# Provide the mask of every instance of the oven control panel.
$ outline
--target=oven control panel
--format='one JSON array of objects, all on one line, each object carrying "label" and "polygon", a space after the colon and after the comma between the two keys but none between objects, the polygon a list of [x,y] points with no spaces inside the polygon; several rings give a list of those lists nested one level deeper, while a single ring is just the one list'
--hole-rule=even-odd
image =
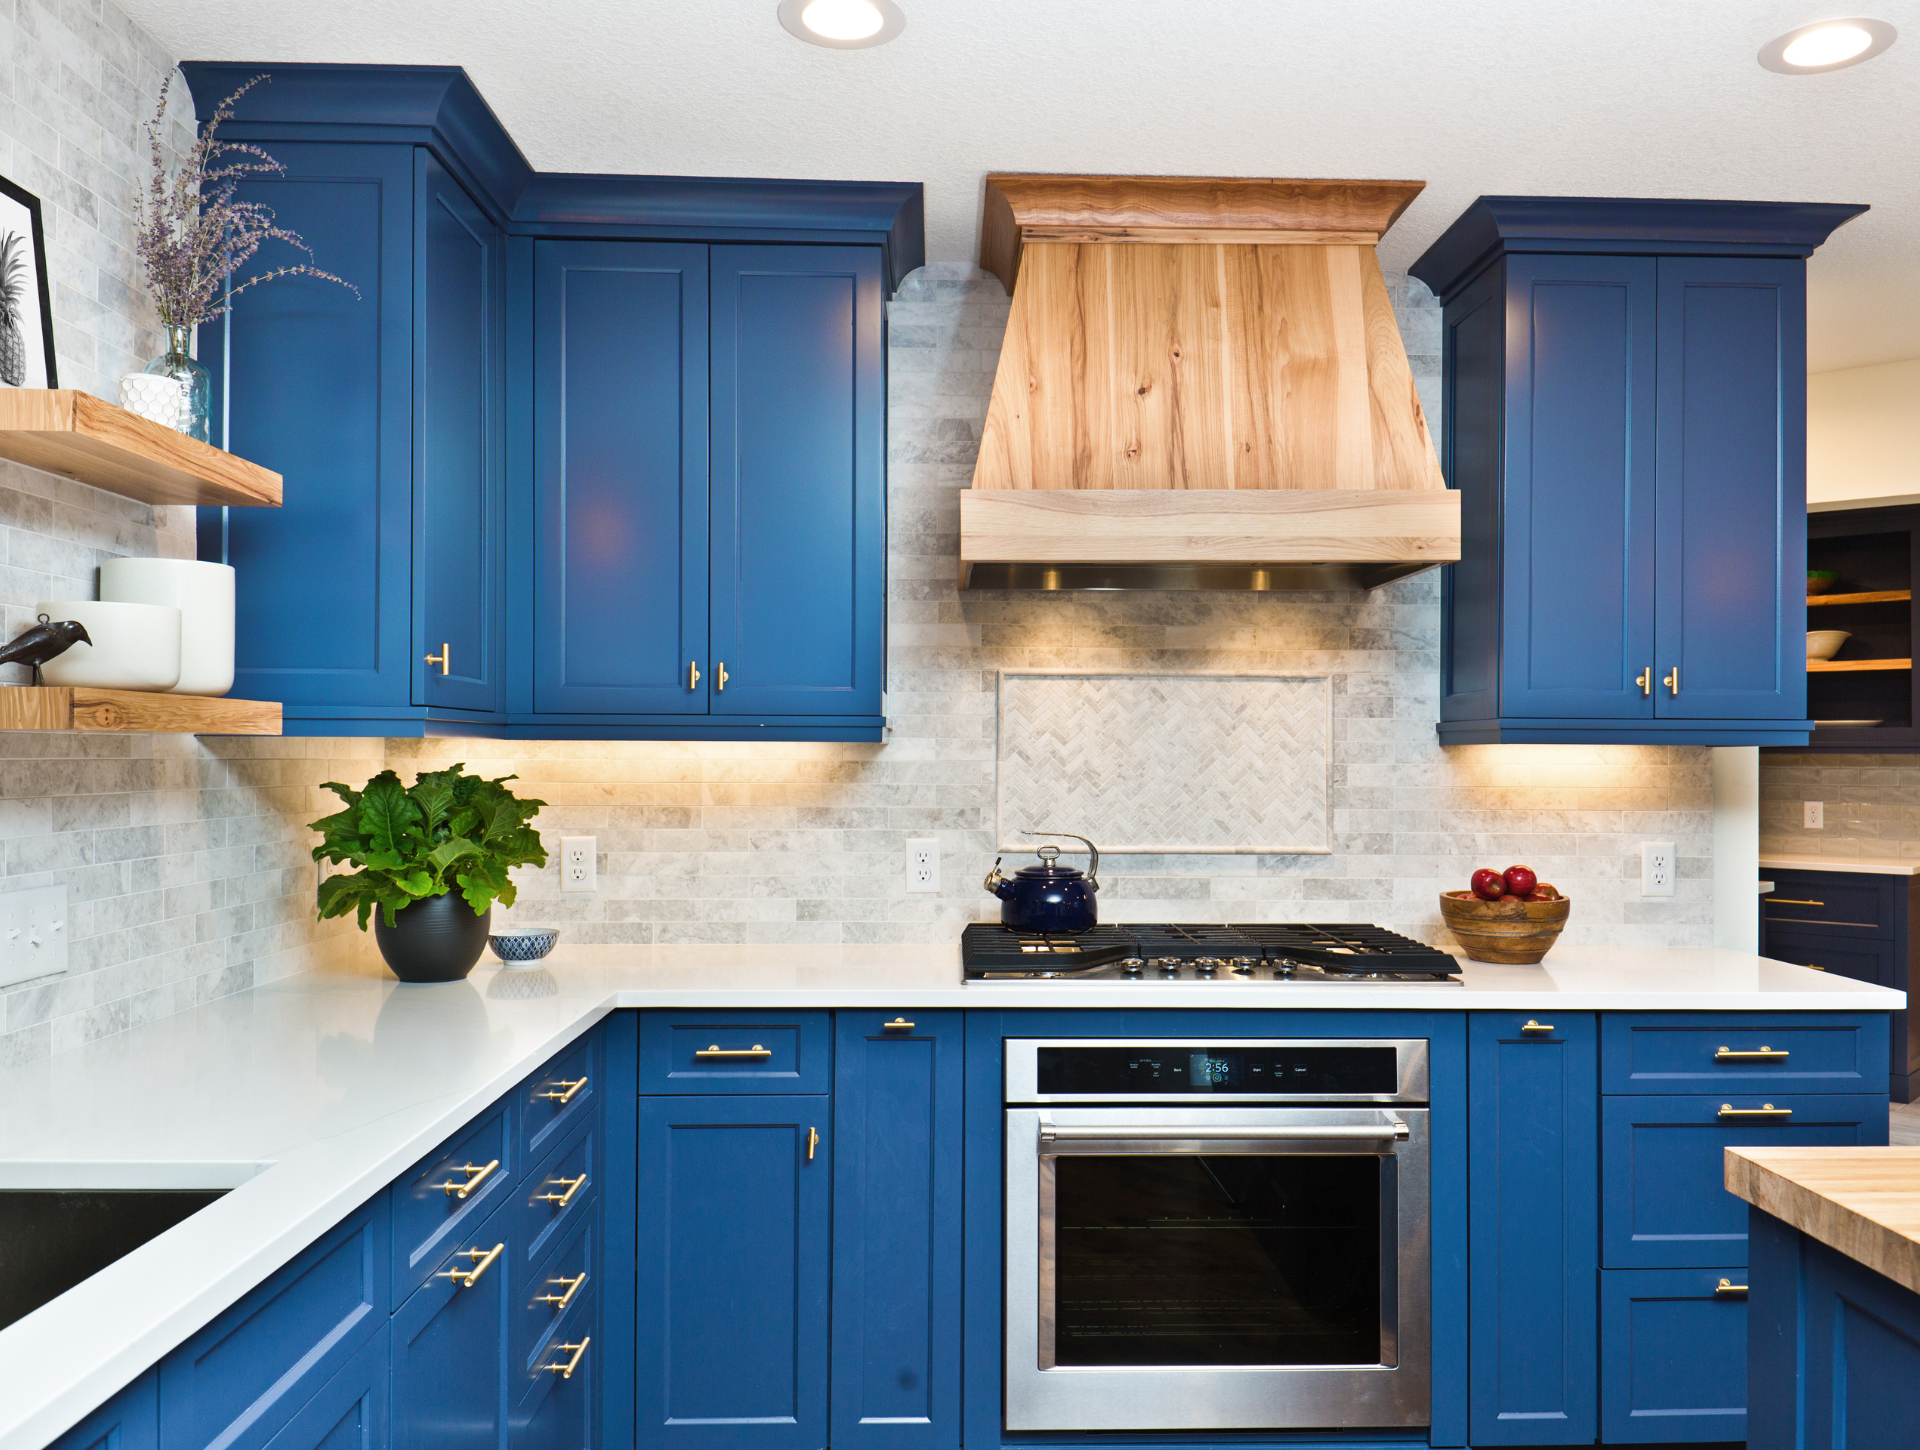
[{"label": "oven control panel", "polygon": [[1185,1101],[1201,1098],[1217,1101],[1425,1101],[1427,1091],[1427,1042],[1423,1039],[1294,1040],[1011,1040],[1006,1041],[1008,1102]]}]

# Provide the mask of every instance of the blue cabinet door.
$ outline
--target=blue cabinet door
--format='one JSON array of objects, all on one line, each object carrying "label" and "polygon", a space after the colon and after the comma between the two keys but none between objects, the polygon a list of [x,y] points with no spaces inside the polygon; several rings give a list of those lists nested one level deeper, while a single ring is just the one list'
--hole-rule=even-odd
[{"label": "blue cabinet door", "polygon": [[878,715],[882,688],[885,568],[882,294],[879,249],[869,247],[715,246],[712,253],[712,642],[715,714]]},{"label": "blue cabinet door", "polygon": [[392,1317],[392,1450],[503,1450],[507,1442],[507,1403],[509,1391],[508,1333],[513,1311],[512,1284],[515,1255],[510,1240],[513,1205],[509,1203],[476,1228]]},{"label": "blue cabinet door", "polygon": [[964,1072],[962,1014],[956,1011],[897,1013],[842,1010],[836,1014],[831,1443],[843,1450],[957,1450],[960,1440],[961,1194]]},{"label": "blue cabinet door", "polygon": [[641,1443],[669,1450],[816,1450],[827,1443],[828,1320],[830,1265],[831,1138],[828,1096],[660,1097],[640,1099],[638,1140],[637,1424]]},{"label": "blue cabinet door", "polygon": [[158,1429],[156,1373],[150,1370],[53,1443],[52,1450],[158,1450]]},{"label": "blue cabinet door", "polygon": [[268,1444],[267,1450],[387,1450],[389,1443],[389,1332],[384,1324],[377,1335],[308,1402]]},{"label": "blue cabinet door", "polygon": [[1504,528],[1502,536],[1501,707],[1502,715],[1627,721],[1651,718],[1654,703],[1641,677],[1654,663],[1654,546],[1656,261],[1645,257],[1520,255],[1507,260]]},{"label": "blue cabinet door", "polygon": [[673,243],[541,241],[534,246],[534,709],[543,713],[708,714],[712,679],[708,651],[708,298],[706,245]]},{"label": "blue cabinet door", "polygon": [[1659,259],[1658,544],[1656,713],[1664,718],[1790,720],[1806,717],[1806,685],[1800,644],[1805,631],[1805,264],[1798,259],[1669,257]]},{"label": "blue cabinet door", "polygon": [[1470,1390],[1469,1441],[1476,1445],[1584,1445],[1597,1439],[1597,1271],[1598,1266],[1597,1033],[1593,1014],[1556,1013],[1533,1032],[1519,1013],[1474,1012],[1469,1023]]},{"label": "blue cabinet door", "polygon": [[1610,1444],[1744,1441],[1747,1424],[1747,1304],[1745,1271],[1729,1276],[1718,1269],[1668,1269],[1660,1270],[1604,1270],[1601,1276],[1601,1441]]},{"label": "blue cabinet door", "polygon": [[589,1450],[594,1442],[595,1411],[603,1382],[602,1368],[607,1358],[607,1346],[598,1329],[597,1298],[591,1291],[578,1301],[552,1333],[541,1339],[532,1358],[519,1368],[510,1432],[511,1450]]},{"label": "blue cabinet door", "polygon": [[416,150],[414,409],[414,593],[413,704],[496,712],[501,706],[502,559],[504,492],[502,413],[501,233],[430,152]]},{"label": "blue cabinet door", "polygon": [[[201,347],[217,373],[213,440],[285,476],[283,507],[226,509],[224,556],[236,569],[236,697],[364,711],[407,707],[415,672],[411,622],[414,147],[275,142],[271,151],[287,173],[241,184],[238,196],[271,207],[279,224],[304,236],[318,265],[352,283],[360,295],[313,277],[284,277],[237,295],[230,318],[201,328]],[[289,258],[263,254],[249,270],[264,270]]]}]

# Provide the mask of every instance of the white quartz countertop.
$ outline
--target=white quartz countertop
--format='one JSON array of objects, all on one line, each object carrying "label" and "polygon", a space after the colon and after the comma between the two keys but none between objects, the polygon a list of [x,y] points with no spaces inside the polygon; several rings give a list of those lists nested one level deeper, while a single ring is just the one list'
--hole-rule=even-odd
[{"label": "white quartz countertop", "polygon": [[1080,1007],[1447,1010],[1884,1011],[1904,1006],[1903,994],[1726,949],[1558,947],[1540,968],[1463,963],[1463,985],[1130,982],[961,985],[957,946],[935,947],[562,947],[539,972],[502,972],[483,965],[467,982],[406,988],[373,967],[308,972],[32,1064],[0,1070],[0,1188],[233,1187],[233,1192],[0,1333],[0,1450],[40,1450],[407,1169],[437,1143],[611,1011],[623,1007],[787,1008]]},{"label": "white quartz countertop", "polygon": [[1764,870],[1798,870],[1910,876],[1920,874],[1920,860],[1909,861],[1885,858],[1826,859],[1777,856],[1761,856],[1758,865]]}]

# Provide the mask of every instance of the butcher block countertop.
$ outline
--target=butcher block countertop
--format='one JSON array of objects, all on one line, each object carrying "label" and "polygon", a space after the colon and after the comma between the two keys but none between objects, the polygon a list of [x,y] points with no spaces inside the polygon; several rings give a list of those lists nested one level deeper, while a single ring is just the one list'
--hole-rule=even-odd
[{"label": "butcher block countertop", "polygon": [[1730,1192],[1815,1239],[1914,1292],[1920,1294],[1920,1147],[1780,1147],[1725,1150],[1725,1186]]}]

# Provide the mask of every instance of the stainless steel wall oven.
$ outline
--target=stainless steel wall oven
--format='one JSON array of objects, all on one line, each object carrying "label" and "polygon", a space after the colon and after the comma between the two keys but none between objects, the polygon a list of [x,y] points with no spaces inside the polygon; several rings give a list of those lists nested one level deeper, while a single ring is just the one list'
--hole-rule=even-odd
[{"label": "stainless steel wall oven", "polygon": [[1008,1431],[1233,1430],[1417,1426],[1430,1422],[1430,1273],[1427,1044],[1424,1039],[1010,1040],[1006,1041],[1006,1233],[1004,1418]]}]

